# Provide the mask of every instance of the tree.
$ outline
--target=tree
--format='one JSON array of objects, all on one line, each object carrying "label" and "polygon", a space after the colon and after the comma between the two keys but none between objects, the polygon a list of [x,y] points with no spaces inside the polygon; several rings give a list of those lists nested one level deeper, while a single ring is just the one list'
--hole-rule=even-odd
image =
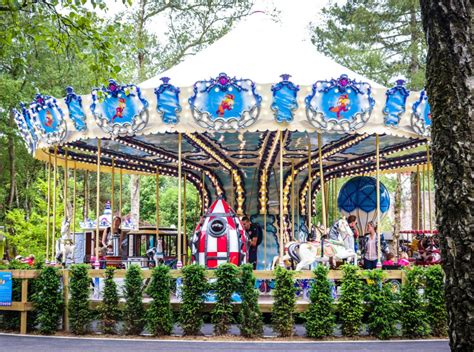
[{"label": "tree", "polygon": [[474,238],[472,225],[474,221],[474,181],[472,174],[474,155],[473,144],[474,140],[473,85],[473,6],[472,1],[460,0],[449,2],[440,2],[421,0],[423,25],[428,40],[427,77],[427,90],[432,116],[432,133],[433,165],[436,193],[437,222],[440,233],[443,267],[446,276],[445,291],[449,325],[450,346],[452,351],[470,351],[474,345],[474,310],[472,272],[473,244]]},{"label": "tree", "polygon": [[242,336],[251,338],[263,336],[263,322],[262,317],[258,303],[258,292],[255,288],[255,278],[253,274],[253,268],[252,264],[245,264],[240,267],[242,272],[241,281],[241,287],[240,292],[242,299],[240,314],[240,332]]},{"label": "tree", "polygon": [[170,300],[171,281],[172,279],[169,272],[169,267],[163,265],[159,265],[153,269],[152,278],[151,282],[146,291],[149,296],[153,299],[146,313],[147,319],[146,325],[149,331],[155,336],[162,336],[171,334],[173,327],[173,317]]},{"label": "tree", "polygon": [[127,270],[125,280],[124,290],[125,306],[123,314],[123,317],[125,325],[125,333],[128,335],[140,335],[145,324],[145,309],[142,302],[143,281],[141,269],[138,265],[131,265]]},{"label": "tree", "polygon": [[426,46],[424,38],[421,34],[420,6],[418,0],[348,0],[344,2],[334,2],[322,10],[323,16],[323,22],[313,26],[314,34],[312,40],[319,49],[343,65],[374,80],[386,85],[399,75],[407,77],[411,88],[418,89],[423,86],[424,78],[424,66],[426,51]]},{"label": "tree", "polygon": [[358,269],[355,265],[346,264],[342,266],[343,274],[341,289],[341,295],[339,301],[339,308],[340,318],[342,325],[341,329],[344,336],[357,336],[362,325],[362,320],[364,312],[363,288],[360,275]]},{"label": "tree", "polygon": [[106,334],[116,334],[116,326],[121,314],[119,307],[119,301],[117,289],[117,286],[114,280],[114,275],[115,267],[107,267],[106,272],[106,276],[104,281],[103,298],[98,310],[99,310],[100,318],[102,326],[102,332]]}]

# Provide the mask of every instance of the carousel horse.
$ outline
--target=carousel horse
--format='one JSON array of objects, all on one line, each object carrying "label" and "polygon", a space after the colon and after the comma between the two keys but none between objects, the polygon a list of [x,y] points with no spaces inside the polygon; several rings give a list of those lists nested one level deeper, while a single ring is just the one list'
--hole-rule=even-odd
[{"label": "carousel horse", "polygon": [[[297,263],[295,270],[298,271],[316,262],[331,263],[334,267],[336,259],[346,261],[350,261],[355,265],[357,262],[357,255],[354,250],[353,241],[353,234],[348,224],[346,219],[343,218],[336,223],[332,230],[332,236],[337,239],[325,239],[323,235],[319,239],[313,238],[307,242],[289,242],[285,247],[286,253],[282,259],[285,264],[288,260]],[[273,263],[274,267],[279,260],[279,257],[275,257]],[[316,229],[324,234],[322,227]]]},{"label": "carousel horse", "polygon": [[74,244],[70,236],[70,219],[65,219],[62,224],[61,229],[61,237],[57,240],[56,245],[56,260],[62,264],[65,267],[69,258],[70,261],[74,261]]},{"label": "carousel horse", "polygon": [[156,247],[153,247],[146,251],[146,257],[147,257],[149,261],[154,261],[155,265],[156,266],[157,266],[164,263],[163,255],[158,255],[158,253]]},{"label": "carousel horse", "polygon": [[441,256],[439,246],[439,241],[437,244],[437,238],[434,236],[424,236],[419,239],[418,245],[418,251],[421,257],[420,264],[426,265],[430,265],[437,264],[441,263]]}]

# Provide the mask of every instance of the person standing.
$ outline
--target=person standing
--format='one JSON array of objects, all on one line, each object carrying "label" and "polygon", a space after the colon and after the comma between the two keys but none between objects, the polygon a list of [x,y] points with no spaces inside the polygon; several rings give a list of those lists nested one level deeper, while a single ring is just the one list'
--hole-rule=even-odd
[{"label": "person standing", "polygon": [[347,219],[349,226],[351,229],[353,233],[354,237],[354,250],[357,254],[358,246],[358,241],[359,233],[357,227],[357,217],[354,215],[350,215]]},{"label": "person standing", "polygon": [[249,247],[249,262],[253,265],[254,271],[257,266],[257,257],[258,247],[262,241],[263,235],[261,227],[257,224],[251,222],[248,216],[243,216],[242,221],[244,228],[247,233],[250,242]]},{"label": "person standing", "polygon": [[364,262],[363,266],[365,269],[375,269],[377,264],[378,256],[378,241],[377,226],[371,221],[367,223],[367,233],[364,237],[364,242],[362,246],[362,254]]}]

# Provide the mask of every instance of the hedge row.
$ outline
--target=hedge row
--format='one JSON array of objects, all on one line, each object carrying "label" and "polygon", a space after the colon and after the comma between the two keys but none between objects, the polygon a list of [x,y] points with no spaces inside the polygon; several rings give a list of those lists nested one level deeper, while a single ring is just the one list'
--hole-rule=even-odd
[{"label": "hedge row", "polygon": [[[114,268],[107,268],[104,282],[103,299],[96,312],[89,309],[91,289],[88,266],[79,264],[71,266],[69,311],[70,329],[75,334],[89,333],[92,320],[99,320],[102,332],[107,334],[122,333],[136,336],[145,329],[154,336],[170,335],[176,321],[183,330],[184,335],[199,335],[204,319],[204,306],[205,296],[210,293],[215,295],[216,301],[211,316],[215,335],[227,334],[232,323],[239,323],[240,334],[245,337],[259,337],[263,335],[263,318],[258,305],[258,295],[251,265],[245,265],[239,268],[231,264],[225,264],[216,269],[216,281],[207,282],[204,268],[198,265],[191,265],[183,268],[183,275],[178,290],[182,303],[180,313],[174,317],[170,302],[170,293],[175,283],[170,274],[168,267],[160,266],[154,268],[146,293],[152,299],[149,308],[145,309],[142,301],[144,286],[140,267],[132,265],[127,271],[123,293],[124,303],[123,311],[119,309],[119,295],[114,279]],[[332,283],[328,278],[328,269],[319,265],[314,271],[315,279],[310,291],[310,302],[308,310],[300,316],[304,319],[307,337],[320,338],[333,335],[337,320],[341,323],[342,334],[346,336],[357,336],[366,321],[370,335],[383,339],[395,336],[397,324],[401,324],[402,334],[407,337],[420,337],[428,335],[446,336],[447,321],[443,295],[444,276],[440,265],[426,268],[416,267],[407,271],[406,280],[399,293],[392,291],[381,270],[373,270],[366,273],[366,280],[362,279],[361,274],[357,267],[344,264],[340,298],[333,303]],[[39,278],[34,281],[32,299],[35,307],[34,324],[42,334],[50,334],[56,331],[60,323],[63,310],[61,283],[59,271],[53,268],[43,268]],[[271,317],[272,328],[280,337],[293,336],[295,320],[295,289],[293,272],[277,267],[275,278],[274,302]],[[232,297],[236,291],[242,300],[239,316],[233,315]],[[121,321],[124,327],[118,328]]]}]

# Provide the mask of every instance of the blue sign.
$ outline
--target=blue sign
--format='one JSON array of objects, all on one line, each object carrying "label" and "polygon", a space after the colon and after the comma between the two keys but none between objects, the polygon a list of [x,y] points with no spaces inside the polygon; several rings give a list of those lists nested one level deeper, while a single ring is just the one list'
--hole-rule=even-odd
[{"label": "blue sign", "polygon": [[10,272],[0,272],[0,306],[11,306],[12,304],[12,273]]}]

